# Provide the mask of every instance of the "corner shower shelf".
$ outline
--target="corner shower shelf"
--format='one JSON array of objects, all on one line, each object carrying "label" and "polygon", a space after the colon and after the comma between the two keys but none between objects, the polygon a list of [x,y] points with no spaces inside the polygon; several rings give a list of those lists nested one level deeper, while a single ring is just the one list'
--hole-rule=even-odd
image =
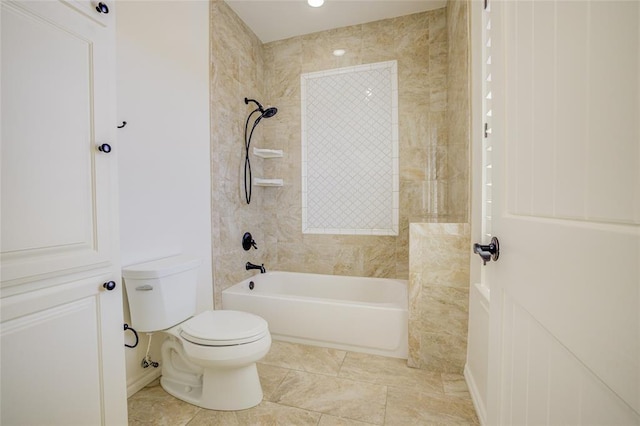
[{"label": "corner shower shelf", "polygon": [[253,150],[253,154],[259,157],[266,158],[274,158],[283,157],[283,150],[263,149],[254,147]]},{"label": "corner shower shelf", "polygon": [[254,185],[259,186],[269,186],[276,187],[283,186],[283,179],[270,179],[254,178]]}]

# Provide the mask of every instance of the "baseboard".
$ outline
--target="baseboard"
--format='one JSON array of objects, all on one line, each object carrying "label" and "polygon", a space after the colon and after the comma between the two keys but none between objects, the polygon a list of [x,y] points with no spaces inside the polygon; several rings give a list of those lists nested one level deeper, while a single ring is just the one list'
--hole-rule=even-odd
[{"label": "baseboard", "polygon": [[150,370],[144,372],[144,374],[135,379],[133,382],[127,384],[127,399],[133,395],[140,390],[155,380],[161,375],[161,368],[150,368]]},{"label": "baseboard", "polygon": [[486,421],[486,408],[483,402],[483,400],[474,380],[471,372],[468,367],[468,364],[465,364],[464,371],[464,376],[471,395],[472,400],[477,414],[481,425],[483,426],[487,424]]}]

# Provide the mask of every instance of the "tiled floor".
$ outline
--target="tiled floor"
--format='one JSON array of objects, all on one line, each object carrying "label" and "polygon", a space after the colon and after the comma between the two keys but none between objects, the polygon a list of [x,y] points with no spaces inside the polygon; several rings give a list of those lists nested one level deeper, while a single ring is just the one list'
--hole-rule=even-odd
[{"label": "tiled floor", "polygon": [[191,426],[212,425],[318,425],[322,426],[345,425],[400,425],[479,424],[463,376],[455,374],[443,374],[408,368],[405,360],[274,341],[270,352],[258,365],[264,396],[263,402],[255,408],[233,412],[212,411],[199,408],[176,399],[164,392],[157,382],[135,394],[128,401],[130,425],[187,425]]}]

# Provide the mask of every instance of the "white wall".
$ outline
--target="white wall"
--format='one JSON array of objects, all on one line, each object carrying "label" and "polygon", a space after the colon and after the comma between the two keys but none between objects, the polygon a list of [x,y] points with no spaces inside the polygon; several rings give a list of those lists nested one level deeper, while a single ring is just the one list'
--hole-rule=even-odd
[{"label": "white wall", "polygon": [[[207,1],[173,1],[169,2],[119,1],[117,7],[117,110],[118,124],[127,120],[126,127],[119,130],[116,151],[119,157],[121,260],[123,266],[178,253],[190,254],[201,258],[203,262],[199,272],[198,310],[211,309],[213,302],[211,255],[211,200],[209,100],[209,6]],[[137,349],[126,349],[128,394],[136,391],[159,373],[159,369],[142,369],[140,363],[146,351],[148,337],[143,336]],[[154,361],[159,359],[160,335],[155,335],[151,354]],[[125,300],[125,320],[129,322],[128,307]],[[130,345],[133,340],[127,331],[127,341]]]}]

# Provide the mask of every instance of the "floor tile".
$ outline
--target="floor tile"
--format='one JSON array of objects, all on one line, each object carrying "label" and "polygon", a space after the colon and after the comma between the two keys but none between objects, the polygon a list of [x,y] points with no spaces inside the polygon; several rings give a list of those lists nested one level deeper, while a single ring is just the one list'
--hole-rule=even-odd
[{"label": "floor tile", "polygon": [[165,426],[177,426],[186,425],[201,409],[171,396],[162,389],[157,380],[155,382],[134,395],[128,401],[129,425],[132,426],[144,425]]},{"label": "floor tile", "polygon": [[437,393],[444,393],[441,374],[407,367],[407,361],[403,359],[393,358],[367,354],[349,352],[346,357],[339,372],[339,377],[348,378],[354,380],[390,386],[414,388],[428,392]]},{"label": "floor tile", "polygon": [[279,341],[273,341],[270,351],[259,363],[263,364],[281,367],[295,370],[332,375],[336,376],[347,352],[340,350],[311,346]]},{"label": "floor tile", "polygon": [[230,411],[201,410],[186,426],[244,426],[239,420],[236,412]]},{"label": "floor tile", "polygon": [[377,424],[382,424],[384,420],[386,397],[386,386],[377,385],[323,375],[291,370],[273,396],[274,402],[285,405],[292,406],[355,420]]},{"label": "floor tile", "polygon": [[404,388],[389,387],[384,425],[475,425],[479,424],[471,399],[422,392]]},{"label": "floor tile", "polygon": [[307,425],[330,426],[404,425],[479,424],[462,374],[425,371],[407,367],[405,360],[274,341],[270,352],[258,366],[264,397],[262,403],[250,409],[231,412],[202,409],[177,399],[166,393],[156,381],[131,397],[128,402],[130,425],[184,426]]},{"label": "floor tile", "polygon": [[331,416],[323,413],[317,426],[367,426],[374,425],[371,423],[367,423],[359,421],[339,417]]},{"label": "floor tile", "polygon": [[300,409],[276,404],[267,401],[263,401],[262,403],[255,407],[245,410],[231,412],[207,410],[201,410],[187,426],[234,426],[257,425],[287,425],[313,426],[317,425],[321,414]]},{"label": "floor tile", "polygon": [[261,385],[263,392],[263,396],[264,400],[270,401],[273,393],[278,387],[284,379],[287,374],[290,370],[285,368],[257,363],[257,367]]}]

